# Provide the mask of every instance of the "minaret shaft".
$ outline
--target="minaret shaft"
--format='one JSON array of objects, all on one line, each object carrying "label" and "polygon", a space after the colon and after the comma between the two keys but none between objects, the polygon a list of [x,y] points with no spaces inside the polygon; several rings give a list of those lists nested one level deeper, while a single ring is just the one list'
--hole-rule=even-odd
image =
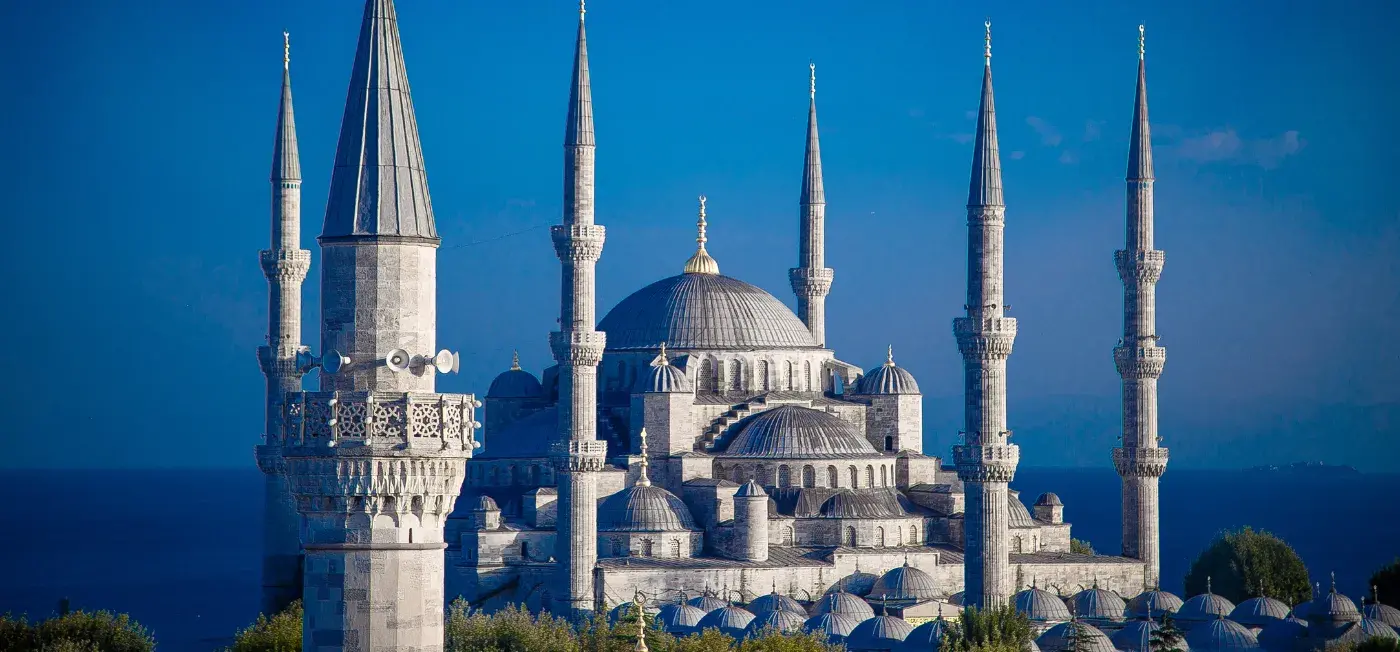
[{"label": "minaret shaft", "polygon": [[1019,460],[1019,447],[1009,443],[1006,404],[1006,362],[1011,352],[1017,330],[1016,319],[1005,317],[1003,290],[1003,245],[1005,216],[990,63],[990,27],[988,23],[987,52],[968,201],[968,263],[966,316],[954,320],[954,331],[964,362],[965,390],[964,444],[954,447],[953,456],[960,479],[965,483],[966,501],[965,540],[965,604],[986,608],[1007,604],[1014,580],[1009,571],[1009,485]]},{"label": "minaret shaft", "polygon": [[797,313],[810,330],[817,345],[826,346],[825,321],[825,302],[834,277],[834,270],[825,266],[824,239],[825,203],[815,99],[815,66],[811,65],[811,93],[799,217],[799,266],[789,270],[790,282],[797,299]]},{"label": "minaret shaft", "polygon": [[602,469],[607,443],[597,440],[597,369],[605,344],[604,334],[595,329],[595,267],[605,240],[605,228],[594,223],[594,164],[595,148],[585,30],[581,10],[565,138],[563,225],[552,227],[551,234],[561,265],[560,331],[550,334],[551,349],[560,367],[559,410],[559,446],[555,463],[559,476],[559,510],[557,553],[559,575],[552,610],[561,615],[576,616],[596,610],[593,575],[597,560],[597,497],[596,472]]},{"label": "minaret shaft", "polygon": [[1164,252],[1154,249],[1153,165],[1146,93],[1145,64],[1140,56],[1127,175],[1125,249],[1115,252],[1115,263],[1124,286],[1123,337],[1114,351],[1115,364],[1122,380],[1122,444],[1112,452],[1115,466],[1122,479],[1122,546],[1124,556],[1143,560],[1147,585],[1156,586],[1160,579],[1159,482],[1168,460],[1168,449],[1159,446],[1157,384],[1165,363],[1165,349],[1157,345],[1155,286],[1164,265]]}]

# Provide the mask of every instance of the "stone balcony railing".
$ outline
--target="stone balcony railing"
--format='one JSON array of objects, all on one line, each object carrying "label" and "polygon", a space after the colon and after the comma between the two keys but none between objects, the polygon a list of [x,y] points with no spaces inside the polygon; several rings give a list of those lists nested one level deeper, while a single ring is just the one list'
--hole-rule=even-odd
[{"label": "stone balcony railing", "polygon": [[283,448],[322,448],[372,446],[377,449],[417,449],[436,451],[471,451],[477,446],[473,433],[481,425],[474,420],[474,409],[480,405],[472,395],[417,392],[335,392],[292,392],[285,395],[279,441]]}]

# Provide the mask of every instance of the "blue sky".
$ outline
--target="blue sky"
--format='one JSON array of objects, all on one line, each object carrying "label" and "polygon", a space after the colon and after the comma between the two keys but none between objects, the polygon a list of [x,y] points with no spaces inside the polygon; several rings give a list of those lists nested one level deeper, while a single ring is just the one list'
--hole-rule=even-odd
[{"label": "blue sky", "polygon": [[[1393,120],[1400,63],[1389,43],[1398,10],[1390,2],[1194,2],[972,3],[807,1],[670,3],[596,0],[588,11],[598,150],[598,219],[610,229],[599,273],[599,315],[639,286],[678,272],[693,247],[695,195],[709,196],[710,249],[726,273],[764,287],[792,305],[785,271],[794,264],[809,58],[815,60],[827,199],[827,256],[837,276],[828,304],[830,343],[843,359],[873,367],[889,343],[926,392],[926,448],[944,452],[960,424],[961,369],[949,324],[964,301],[966,192],[985,17],[993,19],[995,81],[1008,211],[1005,287],[1022,329],[1010,362],[1010,418],[1027,466],[1107,466],[1118,428],[1118,384],[1110,353],[1121,329],[1121,287],[1111,257],[1123,241],[1124,172],[1140,21],[1146,23],[1151,114],[1157,158],[1157,243],[1168,255],[1159,291],[1159,329],[1170,356],[1161,384],[1161,430],[1181,469],[1318,459],[1374,470],[1400,470],[1400,263],[1400,215]],[[304,178],[304,244],[317,258],[306,287],[306,342],[317,347],[318,234],[361,11],[359,0],[4,3],[7,102],[0,103],[0,166],[9,234],[0,269],[11,279],[0,336],[11,345],[5,394],[8,467],[250,466],[260,432],[262,380],[253,353],[266,331],[266,288],[256,253],[267,245],[269,171],[284,29],[292,32],[292,69]],[[545,337],[557,317],[558,269],[545,228],[561,214],[561,146],[576,11],[569,1],[505,3],[399,0],[399,17],[439,231],[439,344],[463,352],[463,374],[439,382],[444,391],[482,391],[517,347],[528,369],[551,365]]]}]

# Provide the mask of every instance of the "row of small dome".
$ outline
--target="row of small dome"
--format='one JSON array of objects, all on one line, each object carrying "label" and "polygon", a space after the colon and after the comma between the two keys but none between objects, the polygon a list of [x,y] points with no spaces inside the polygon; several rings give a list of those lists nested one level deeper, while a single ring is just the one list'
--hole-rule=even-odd
[{"label": "row of small dome", "polygon": [[[891,350],[885,363],[872,369],[860,377],[849,393],[863,395],[884,395],[919,394],[919,387],[912,374],[894,363]],[[637,378],[634,391],[646,393],[680,393],[692,391],[693,386],[686,371],[672,365],[663,345],[649,372]],[[521,368],[516,355],[510,369],[498,375],[489,386],[486,398],[511,399],[532,399],[544,397],[544,389],[539,379],[532,373]]]}]

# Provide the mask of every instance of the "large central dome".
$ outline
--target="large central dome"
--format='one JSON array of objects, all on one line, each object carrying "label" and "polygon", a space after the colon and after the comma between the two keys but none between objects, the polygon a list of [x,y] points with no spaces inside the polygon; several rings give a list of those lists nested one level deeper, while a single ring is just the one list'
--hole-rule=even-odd
[{"label": "large central dome", "polygon": [[658,281],[630,295],[614,307],[600,322],[599,329],[606,333],[608,350],[639,349],[654,349],[664,342],[670,349],[685,350],[768,349],[819,348],[805,325],[787,306],[764,290],[739,280],[718,274],[686,273]]}]

